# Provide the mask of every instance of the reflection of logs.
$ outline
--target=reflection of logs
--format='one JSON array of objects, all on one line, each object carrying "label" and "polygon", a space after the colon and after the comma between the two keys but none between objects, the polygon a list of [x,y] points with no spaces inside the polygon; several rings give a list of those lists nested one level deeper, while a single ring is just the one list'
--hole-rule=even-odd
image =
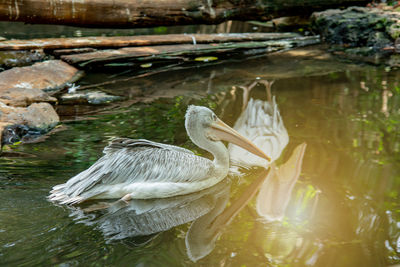
[{"label": "reflection of logs", "polygon": [[365,4],[369,1],[357,0],[325,0],[317,1],[313,0],[289,1],[284,4],[277,0],[262,0],[232,1],[228,0],[210,1],[201,0],[196,1],[190,0],[181,0],[177,1],[169,0],[160,1],[154,0],[116,0],[112,1],[106,0],[92,0],[80,1],[68,0],[60,1],[34,0],[25,0],[15,1],[7,0],[0,3],[0,20],[13,21],[21,21],[31,23],[76,25],[81,26],[112,27],[145,27],[163,25],[206,24],[214,24],[229,20],[265,20],[281,16],[309,14],[316,10],[360,4]]}]

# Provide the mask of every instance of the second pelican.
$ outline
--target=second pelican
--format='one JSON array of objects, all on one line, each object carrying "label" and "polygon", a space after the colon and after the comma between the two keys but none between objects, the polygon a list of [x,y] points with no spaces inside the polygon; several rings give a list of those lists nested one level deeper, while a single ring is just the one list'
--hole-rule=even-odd
[{"label": "second pelican", "polygon": [[193,105],[188,107],[185,117],[185,128],[190,139],[199,147],[210,152],[214,157],[213,161],[195,155],[189,150],[180,147],[158,143],[142,139],[137,140],[124,138],[114,139],[104,150],[104,155],[88,169],[69,179],[66,183],[54,186],[48,199],[63,204],[76,204],[91,199],[105,199],[122,198],[123,200],[138,199],[163,198],[195,192],[212,186],[227,176],[229,168],[229,154],[227,149],[221,141],[224,140],[235,144],[265,159],[270,160],[268,156],[248,140],[223,122],[208,108]]}]

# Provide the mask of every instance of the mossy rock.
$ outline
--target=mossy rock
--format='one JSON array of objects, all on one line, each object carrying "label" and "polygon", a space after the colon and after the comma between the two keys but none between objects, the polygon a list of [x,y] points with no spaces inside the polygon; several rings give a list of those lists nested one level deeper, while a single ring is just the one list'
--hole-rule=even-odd
[{"label": "mossy rock", "polygon": [[374,48],[377,52],[383,48],[389,46],[393,46],[394,40],[400,36],[400,13],[378,9],[358,7],[351,7],[344,10],[328,10],[321,12],[317,12],[312,15],[312,23],[313,29],[319,32],[322,36],[324,40],[331,44],[347,45],[345,47],[361,47],[368,46]]}]

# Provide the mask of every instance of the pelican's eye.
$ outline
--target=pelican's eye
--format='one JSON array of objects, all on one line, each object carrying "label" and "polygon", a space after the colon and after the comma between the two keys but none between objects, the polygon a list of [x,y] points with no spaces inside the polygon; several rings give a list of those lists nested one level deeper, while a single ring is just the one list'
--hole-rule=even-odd
[{"label": "pelican's eye", "polygon": [[217,120],[217,116],[214,114],[212,114],[212,118],[214,122],[215,121]]}]

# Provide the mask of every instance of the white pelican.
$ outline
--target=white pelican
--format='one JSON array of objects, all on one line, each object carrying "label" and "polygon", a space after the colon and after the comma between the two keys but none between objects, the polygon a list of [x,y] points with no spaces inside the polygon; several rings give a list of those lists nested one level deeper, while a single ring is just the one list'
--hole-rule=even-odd
[{"label": "white pelican", "polygon": [[197,146],[210,152],[214,157],[213,161],[195,155],[189,150],[175,146],[158,143],[142,139],[137,140],[122,138],[113,140],[103,151],[105,155],[89,168],[73,177],[65,183],[54,187],[48,199],[64,204],[77,204],[89,199],[110,199],[121,198],[126,201],[133,199],[141,199],[162,198],[191,193],[210,187],[220,181],[227,176],[229,169],[229,152],[221,140],[232,142],[265,159],[270,160],[268,156],[248,140],[220,120],[210,109],[193,105],[188,107],[185,117],[185,126],[188,136]]}]

